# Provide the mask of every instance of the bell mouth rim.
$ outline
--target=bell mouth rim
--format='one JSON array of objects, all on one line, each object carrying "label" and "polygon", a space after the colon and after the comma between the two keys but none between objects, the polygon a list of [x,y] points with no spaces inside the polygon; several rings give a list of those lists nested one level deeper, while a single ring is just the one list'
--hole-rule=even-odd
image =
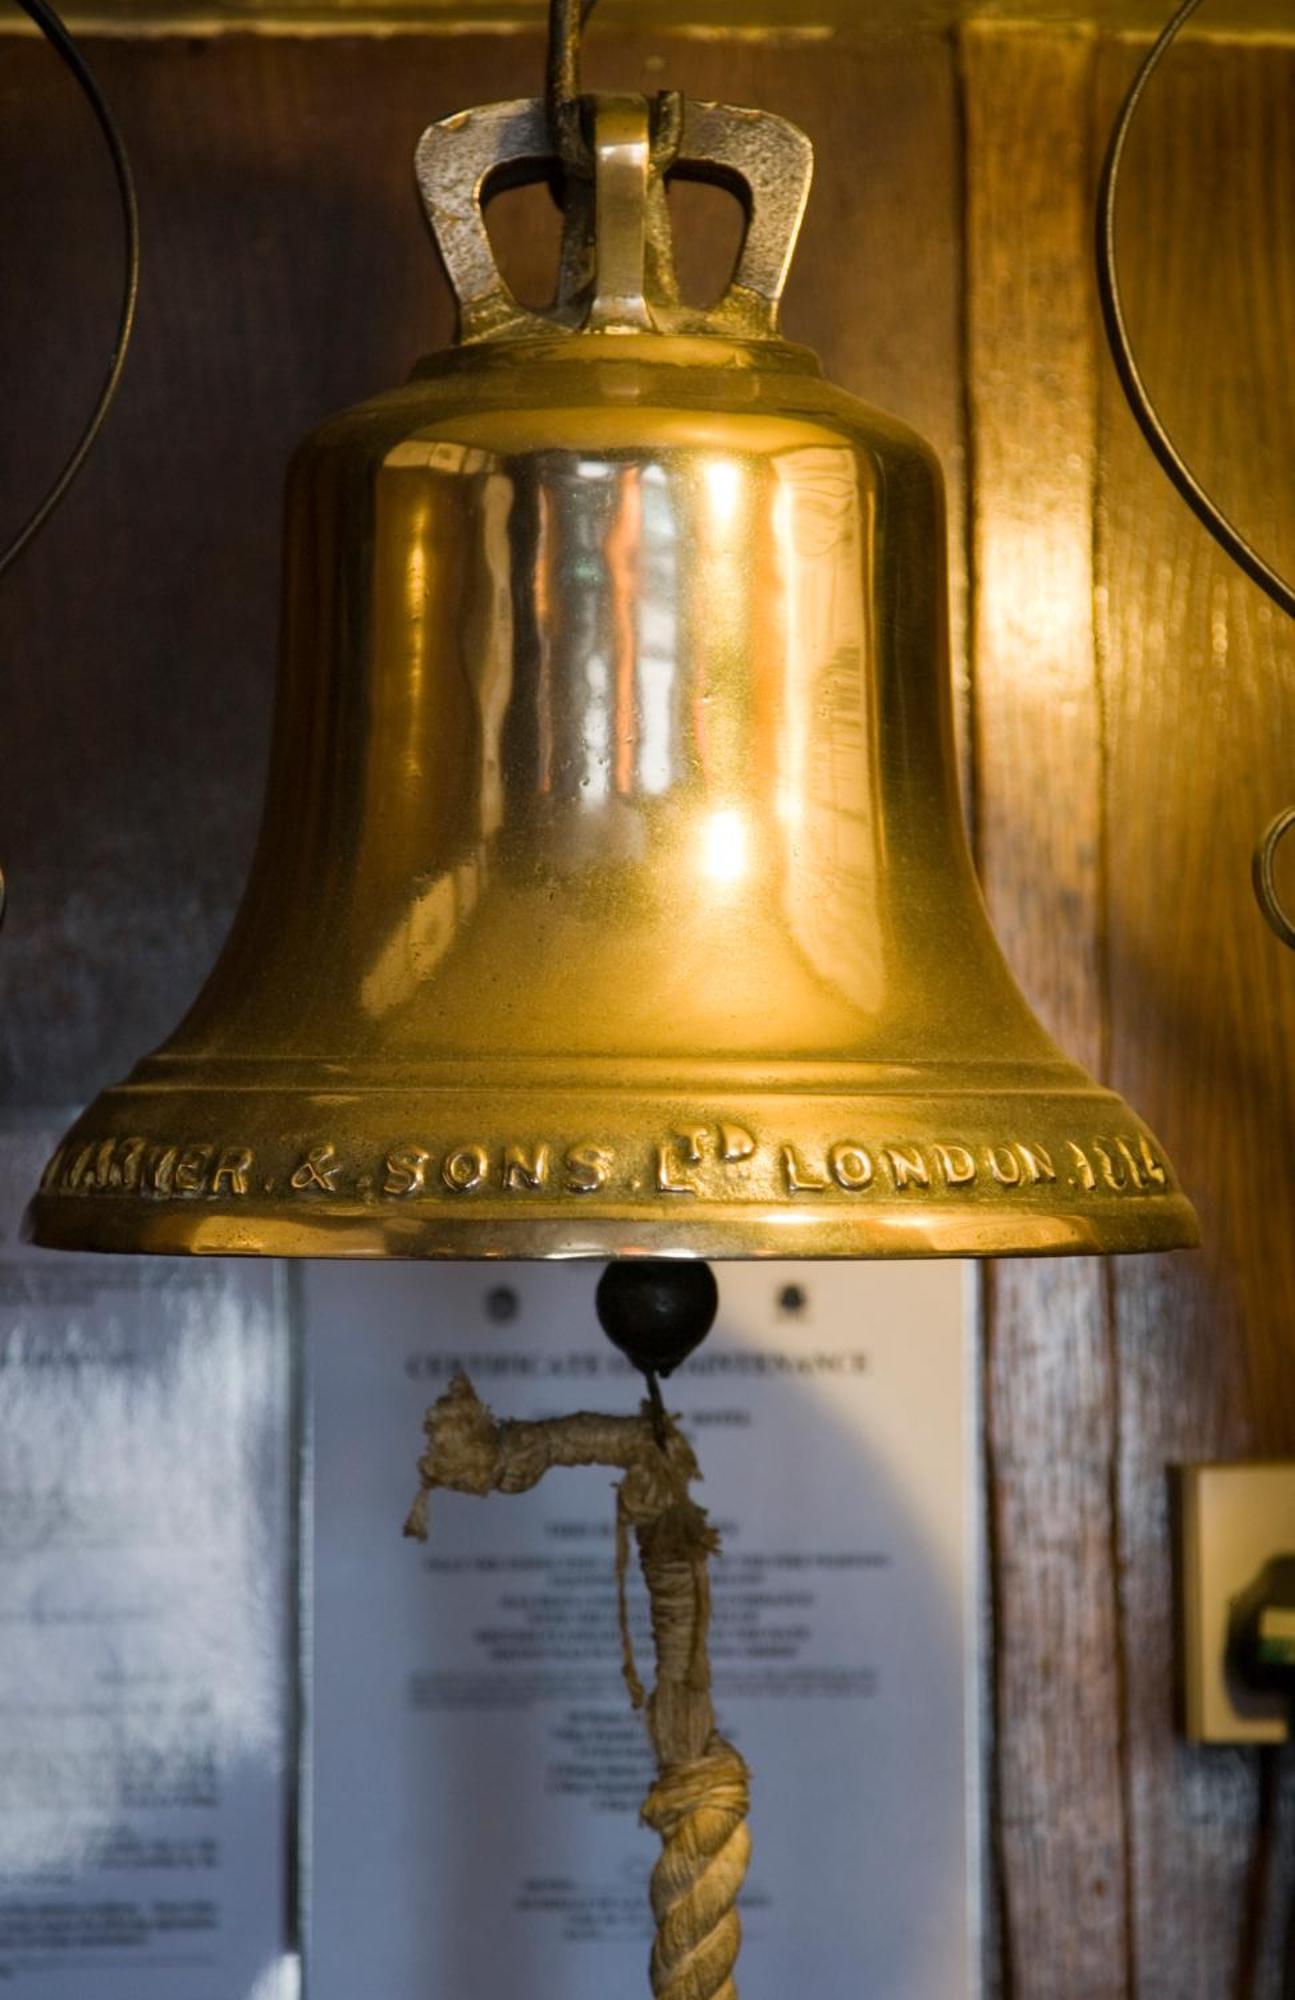
[{"label": "bell mouth rim", "polygon": [[929,1065],[921,1087],[893,1067],[888,1090],[860,1093],[837,1067],[835,1090],[801,1072],[747,1068],[745,1090],[712,1070],[705,1091],[680,1073],[669,1090],[632,1072],[615,1085],[593,1065],[558,1088],[550,1071],[523,1088],[496,1073],[491,1087],[465,1069],[450,1087],[420,1091],[394,1069],[379,1090],[316,1071],[311,1089],[291,1088],[281,1072],[254,1088],[193,1088],[163,1060],[151,1075],[103,1094],[62,1137],[34,1193],[26,1230],[36,1245],[116,1252],[358,1258],[605,1259],[626,1256],[845,1259],[1111,1254],[1186,1247],[1199,1241],[1197,1221],[1164,1149],[1124,1102],[1063,1061],[1018,1069],[1014,1090],[940,1089],[952,1076]]},{"label": "bell mouth rim", "polygon": [[288,1212],[272,1204],[234,1211],[42,1193],[34,1196],[24,1219],[23,1236],[37,1247],[95,1253],[421,1261],[604,1261],[623,1258],[671,1258],[715,1261],[975,1259],[1137,1254],[1198,1246],[1199,1222],[1188,1198],[1176,1191],[1131,1204],[1041,1208],[1019,1201],[959,1207],[953,1202],[916,1210],[893,1202],[853,1214],[835,1203],[792,1208],[761,1204],[711,1205],[706,1215],[668,1219],[606,1210],[577,1222],[568,1214],[503,1214],[497,1207],[466,1214],[376,1212],[359,1204],[321,1206],[312,1213]]}]

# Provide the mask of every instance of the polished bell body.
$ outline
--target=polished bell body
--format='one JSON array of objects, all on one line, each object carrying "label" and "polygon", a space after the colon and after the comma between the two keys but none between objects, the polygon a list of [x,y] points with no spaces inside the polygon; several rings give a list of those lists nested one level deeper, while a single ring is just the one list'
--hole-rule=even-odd
[{"label": "polished bell body", "polygon": [[464,338],[401,388],[323,426],[303,445],[290,475],[282,678],[264,824],[247,895],[222,959],[180,1030],[81,1118],[52,1160],[32,1213],[38,1242],[106,1250],[384,1256],[885,1256],[1135,1250],[1195,1241],[1195,1220],[1162,1149],[1133,1113],[1061,1054],[1030,1013],[990,932],[963,836],[952,739],[942,479],[929,446],[825,381],[813,356],[775,337],[776,306],[809,181],[808,145],[778,119],[689,105],[677,168],[750,185],[751,225],[733,288],[710,315],[678,303],[645,101],[600,101],[591,184],[570,202],[562,294],[552,316],[524,313],[495,273],[479,211],[492,174],[548,170],[542,106],[505,105],[432,129],[420,152],[423,191],[463,308]]}]

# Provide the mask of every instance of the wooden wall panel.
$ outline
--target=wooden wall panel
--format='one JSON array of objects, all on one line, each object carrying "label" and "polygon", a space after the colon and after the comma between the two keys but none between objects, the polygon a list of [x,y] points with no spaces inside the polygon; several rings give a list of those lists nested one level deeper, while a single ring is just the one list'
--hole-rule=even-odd
[{"label": "wooden wall panel", "polygon": [[[600,25],[641,26],[646,22],[731,39],[751,34],[909,33],[945,28],[958,23],[987,21],[1063,29],[1100,25],[1116,31],[1159,29],[1168,13],[1164,0],[739,0],[606,0],[600,0]],[[548,0],[72,0],[64,17],[106,33],[123,33],[133,26],[148,32],[255,26],[262,31],[291,32],[304,26],[330,32],[384,28],[460,30],[482,25],[535,26],[545,18]],[[1224,31],[1289,35],[1289,13],[1282,0],[1228,0]]]},{"label": "wooden wall panel", "polygon": [[[1093,157],[1131,51],[1085,34],[979,28],[960,36],[767,44],[604,34],[591,49],[591,81],[680,85],[789,112],[818,140],[820,173],[787,319],[839,379],[932,435],[952,476],[955,606],[963,605],[963,417],[972,436],[977,839],[991,907],[1019,977],[1060,1040],[1129,1095],[1163,1135],[1202,1211],[1204,1251],[1152,1262],[998,1267],[989,1280],[985,1396],[993,1572],[993,1828],[1001,1950],[988,1989],[1006,2000],[1277,2000],[1275,1912],[1295,1881],[1289,1809],[1265,1831],[1252,1759],[1182,1747],[1174,1737],[1165,1466],[1175,1457],[1294,1450],[1295,961],[1270,940],[1248,900],[1248,847],[1269,814],[1295,797],[1292,635],[1209,549],[1145,455],[1102,358],[1087,270]],[[94,52],[137,154],[147,233],[140,344],[109,434],[66,513],[0,593],[0,851],[14,899],[0,964],[0,1058],[9,1105],[50,1105],[85,1095],[169,1027],[211,958],[237,895],[253,834],[272,682],[281,472],[294,438],[320,415],[393,380],[448,331],[444,293],[410,193],[409,151],[424,122],[455,106],[533,89],[540,51],[533,35],[438,39],[101,42]],[[1295,53],[1212,44],[1182,54],[1158,85],[1129,163],[1126,283],[1148,370],[1192,454],[1276,556],[1295,568],[1295,422],[1287,377],[1295,318]],[[113,217],[94,140],[61,72],[30,40],[6,39],[0,64],[1,255],[20,309],[0,313],[0,377],[9,391],[0,519],[14,521],[93,392],[115,284]],[[517,265],[535,279],[540,242],[523,211],[501,225]],[[1266,1881],[1270,1914],[1250,1925],[1246,1899]]]},{"label": "wooden wall panel", "polygon": [[[971,426],[973,706],[978,862],[990,910],[1009,958],[1031,1002],[1068,1052],[1100,1072],[1105,1054],[1101,945],[1102,848],[1101,713],[1093,640],[1092,509],[1095,478],[1095,354],[1086,255],[1090,38],[969,31],[962,40],[967,150],[967,369]],[[1002,1262],[987,1273],[985,1334],[987,1497],[992,1565],[992,1814],[1002,1987],[1045,2000],[1122,1992],[1129,1949],[1113,1471],[1117,1442],[1105,1271],[1094,1261]]]},{"label": "wooden wall panel", "polygon": [[[1202,1252],[1058,1274],[1001,1266],[989,1283],[986,1396],[994,1566],[995,1830],[1004,1995],[1276,2000],[1292,1875],[1290,1798],[1271,1802],[1253,1754],[1185,1747],[1176,1736],[1167,1466],[1181,1458],[1295,1452],[1294,1248],[1295,964],[1265,932],[1249,895],[1249,849],[1270,814],[1295,795],[1295,651],[1290,630],[1212,549],[1165,483],[1125,411],[1094,320],[1089,221],[1096,161],[1134,57],[1128,44],[978,28],[962,37],[967,140],[968,395],[971,420],[974,710],[980,860],[1000,933],[1027,991],[1062,1039],[1128,1095],[1164,1138],[1202,1212]],[[1214,44],[1183,51],[1156,84],[1129,159],[1122,267],[1146,369],[1194,462],[1277,559],[1295,566],[1289,342],[1295,319],[1295,68],[1290,51]]]},{"label": "wooden wall panel", "polygon": [[[136,155],[144,224],[144,287],[137,343],[109,430],[66,510],[0,592],[0,657],[4,662],[0,850],[12,894],[0,971],[0,1085],[9,1103],[48,1104],[83,1098],[172,1027],[217,949],[243,878],[256,820],[272,690],[281,478],[294,440],[324,414],[403,378],[415,356],[449,337],[447,297],[413,197],[411,151],[425,123],[458,107],[535,90],[543,69],[534,35],[412,39],[97,42],[93,55]],[[788,330],[817,344],[837,377],[930,434],[950,465],[955,582],[961,602],[961,443],[958,152],[953,63],[946,41],[919,37],[845,47],[632,39],[604,34],[590,48],[589,79],[766,104],[802,121],[819,143],[819,177],[788,302]],[[117,244],[107,174],[83,109],[48,51],[15,36],[0,44],[0,183],[22,195],[0,206],[0,260],[21,282],[22,310],[0,313],[0,369],[9,415],[0,480],[0,521],[15,522],[93,395],[111,321]],[[502,225],[512,256],[535,277],[535,245],[525,210]]]},{"label": "wooden wall panel", "polygon": [[[1106,787],[1112,1078],[1159,1130],[1200,1210],[1205,1246],[1195,1255],[1116,1266],[1113,1289],[1119,1345],[1121,1553],[1125,1615],[1135,1960],[1139,1995],[1202,1998],[1235,1991],[1255,1848],[1258,1779],[1254,1759],[1222,1749],[1187,1750],[1174,1737],[1166,1465],[1177,1459],[1295,1451],[1295,960],[1263,928],[1247,887],[1250,850],[1264,823],[1295,796],[1295,633],[1213,548],[1164,483],[1103,370],[1097,535],[1101,657],[1109,733]],[[1295,53],[1217,46],[1185,48],[1160,75],[1128,158],[1122,262],[1130,317],[1148,379],[1196,469],[1289,574],[1295,573],[1295,404],[1289,375],[1295,319]],[[1104,128],[1130,70],[1129,51],[1113,44],[1100,53],[1096,114]],[[1277,1993],[1275,1965],[1266,1964],[1256,1991]],[[1290,1894],[1289,1856],[1274,1893]]]}]

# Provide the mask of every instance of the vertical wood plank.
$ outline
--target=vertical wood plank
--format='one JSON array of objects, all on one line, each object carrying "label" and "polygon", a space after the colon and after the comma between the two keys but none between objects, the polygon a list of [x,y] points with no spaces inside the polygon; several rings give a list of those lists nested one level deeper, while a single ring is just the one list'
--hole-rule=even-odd
[{"label": "vertical wood plank", "polygon": [[[1141,2000],[1212,2000],[1235,1991],[1247,1893],[1254,1872],[1258,1777],[1252,1754],[1181,1745],[1174,1730],[1170,1553],[1165,1467],[1176,1459],[1295,1453],[1295,1231],[1295,959],[1267,935],[1249,895],[1249,850],[1269,816],[1295,797],[1295,636],[1213,547],[1167,486],[1128,417],[1112,372],[1101,376],[1101,485],[1097,523],[1101,653],[1108,715],[1109,927],[1112,1078],[1159,1131],[1200,1211],[1205,1247],[1191,1256],[1122,1262],[1114,1275],[1122,1407],[1121,1546],[1126,1612],[1134,1937]],[[1131,323],[1149,383],[1197,471],[1289,575],[1295,566],[1295,405],[1289,378],[1295,318],[1295,51],[1199,42],[1177,50],[1149,93],[1127,163],[1120,259]],[[1113,41],[1101,47],[1095,112],[1107,128],[1135,55]],[[1254,1992],[1276,1996],[1278,1972],[1270,1922]],[[1290,1893],[1290,1855],[1280,1854],[1273,1893]]]},{"label": "vertical wood plank", "polygon": [[[1094,656],[1091,530],[1095,461],[1095,337],[1088,280],[1088,137],[1092,43],[1088,37],[970,27],[961,35],[966,131],[967,364],[971,449],[973,703],[979,867],[996,929],[1028,997],[1067,1051],[1100,1073],[1105,1051],[1102,953],[1101,703]],[[1093,1262],[1003,1263],[991,1269],[986,1294],[986,1414],[993,1605],[993,1836],[998,1869],[1000,1984],[1015,1999],[1089,2000],[1126,1993],[1128,1930],[1116,1529],[1112,1486],[1117,1436],[1104,1271]]]}]

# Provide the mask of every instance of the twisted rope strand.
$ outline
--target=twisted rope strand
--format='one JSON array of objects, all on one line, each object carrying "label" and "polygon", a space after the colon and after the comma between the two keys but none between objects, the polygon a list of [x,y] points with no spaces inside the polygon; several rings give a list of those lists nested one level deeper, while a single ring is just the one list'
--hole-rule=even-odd
[{"label": "twisted rope strand", "polygon": [[642,1818],[663,1840],[663,1852],[652,1874],[650,1894],[657,1929],[650,1969],[655,2000],[736,2000],[737,1990],[733,1978],[742,1936],[736,1904],[749,1864],[750,1838],[746,1820],[749,1804],[749,1777],[743,1760],[732,1746],[716,1736],[707,1755],[664,1773],[644,1804]]},{"label": "twisted rope strand", "polygon": [[[645,1708],[659,1773],[640,1817],[663,1841],[649,1889],[657,1929],[649,1969],[654,2000],[738,2000],[734,1974],[742,1936],[736,1904],[749,1864],[749,1772],[739,1752],[716,1731],[707,1643],[711,1610],[709,1557],[718,1552],[718,1538],[689,1491],[700,1472],[694,1454],[672,1419],[667,1418],[665,1450],[658,1445],[647,1405],[633,1419],[584,1414],[532,1423],[496,1421],[461,1373],[426,1416],[427,1451],[419,1462],[420,1487],[405,1532],[426,1539],[429,1493],[441,1487],[480,1495],[527,1490],[554,1466],[604,1464],[622,1470],[616,1501],[616,1571],[623,1674],[633,1707]],[[648,1697],[636,1669],[625,1596],[632,1528],[649,1597],[657,1672],[656,1686]]]}]

